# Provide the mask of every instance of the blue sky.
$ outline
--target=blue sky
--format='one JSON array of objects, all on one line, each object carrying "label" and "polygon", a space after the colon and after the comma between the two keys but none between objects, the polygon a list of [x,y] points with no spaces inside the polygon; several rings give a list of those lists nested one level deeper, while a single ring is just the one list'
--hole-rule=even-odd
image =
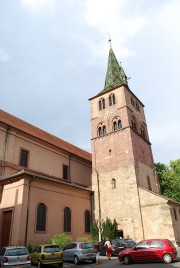
[{"label": "blue sky", "polygon": [[160,162],[168,164],[170,160],[174,160],[180,158],[180,126],[179,122],[180,108],[180,15],[180,0],[114,0],[108,1],[102,0],[0,0],[0,108],[22,119],[87,151],[91,151],[90,109],[88,100],[102,90],[104,86],[107,64],[109,47],[108,40],[108,32],[111,36],[113,49],[117,58],[121,63],[128,77],[131,77],[129,81],[129,87],[145,106],[145,113],[155,162]]}]

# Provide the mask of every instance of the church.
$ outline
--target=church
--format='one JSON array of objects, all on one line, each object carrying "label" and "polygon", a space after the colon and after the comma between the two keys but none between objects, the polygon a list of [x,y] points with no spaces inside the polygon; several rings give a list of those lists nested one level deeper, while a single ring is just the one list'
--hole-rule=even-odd
[{"label": "church", "polygon": [[63,232],[75,240],[79,237],[91,238],[90,225],[94,219],[99,223],[99,239],[101,239],[101,230],[102,222],[107,218],[116,219],[118,236],[130,237],[136,241],[146,238],[167,238],[174,242],[180,241],[180,204],[161,195],[158,180],[154,168],[153,158],[143,104],[128,87],[128,80],[122,67],[118,62],[110,44],[107,72],[104,89],[89,99],[91,112],[92,148],[92,154],[85,151],[26,122],[0,109],[0,247],[7,245],[25,245],[30,244],[34,246],[40,243],[48,243],[52,236]]}]

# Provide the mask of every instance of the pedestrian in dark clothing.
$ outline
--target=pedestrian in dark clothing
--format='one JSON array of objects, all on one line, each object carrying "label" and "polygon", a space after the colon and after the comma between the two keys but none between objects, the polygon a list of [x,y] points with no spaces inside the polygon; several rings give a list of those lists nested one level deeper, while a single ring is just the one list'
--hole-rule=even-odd
[{"label": "pedestrian in dark clothing", "polygon": [[94,245],[94,249],[96,254],[96,264],[99,264],[100,262],[100,242],[98,242]]}]

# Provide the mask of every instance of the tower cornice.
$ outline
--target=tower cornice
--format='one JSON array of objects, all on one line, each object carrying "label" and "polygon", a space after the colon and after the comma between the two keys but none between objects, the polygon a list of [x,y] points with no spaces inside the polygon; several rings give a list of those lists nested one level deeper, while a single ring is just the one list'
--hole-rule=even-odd
[{"label": "tower cornice", "polygon": [[100,97],[106,94],[118,89],[119,88],[124,87],[131,93],[134,98],[136,98],[137,101],[144,107],[145,107],[144,105],[138,98],[130,89],[128,85],[124,84],[121,85],[116,87],[110,90],[106,91],[102,90],[104,91],[102,91],[98,94],[93,97],[89,98],[88,100],[90,101],[98,97]]}]

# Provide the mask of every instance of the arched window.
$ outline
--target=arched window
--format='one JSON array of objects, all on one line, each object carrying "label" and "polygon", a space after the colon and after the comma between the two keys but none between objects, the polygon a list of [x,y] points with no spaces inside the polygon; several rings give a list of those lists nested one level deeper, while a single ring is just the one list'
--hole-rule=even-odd
[{"label": "arched window", "polygon": [[118,129],[121,129],[122,127],[122,123],[120,119],[118,121]]},{"label": "arched window", "polygon": [[117,122],[115,120],[113,123],[113,131],[116,131],[117,129]]},{"label": "arched window", "polygon": [[152,190],[152,188],[150,178],[151,177],[147,176],[147,180],[148,188],[151,192]]},{"label": "arched window", "polygon": [[45,231],[46,229],[46,205],[44,203],[40,203],[37,208],[37,212],[36,225],[36,231]]},{"label": "arched window", "polygon": [[66,207],[64,210],[64,232],[71,232],[71,211],[69,207]]},{"label": "arched window", "polygon": [[115,117],[113,120],[113,131],[116,131],[122,129],[122,123],[119,117]]},{"label": "arched window", "polygon": [[109,106],[111,106],[115,104],[115,97],[114,93],[113,93],[109,95]]},{"label": "arched window", "polygon": [[134,107],[135,105],[135,103],[133,98],[131,96],[131,103]]},{"label": "arched window", "polygon": [[112,189],[116,188],[116,181],[113,177],[111,184],[112,182]]},{"label": "arched window", "polygon": [[107,126],[103,125],[103,135],[107,134],[106,133],[106,127]]},{"label": "arched window", "polygon": [[137,123],[135,117],[133,116],[131,120],[131,124],[133,129],[136,131],[137,131]]},{"label": "arched window", "polygon": [[140,111],[139,105],[136,101],[136,105],[135,105],[137,110]]},{"label": "arched window", "polygon": [[141,136],[145,138],[146,137],[145,133],[145,129],[143,125],[141,125],[140,132],[141,132]]},{"label": "arched window", "polygon": [[102,121],[98,126],[98,136],[100,137],[106,135],[106,127],[104,123]]},{"label": "arched window", "polygon": [[90,232],[90,223],[91,221],[90,212],[91,211],[87,210],[85,212],[85,232]]},{"label": "arched window", "polygon": [[105,99],[103,98],[102,97],[99,101],[99,110],[105,109]]}]

